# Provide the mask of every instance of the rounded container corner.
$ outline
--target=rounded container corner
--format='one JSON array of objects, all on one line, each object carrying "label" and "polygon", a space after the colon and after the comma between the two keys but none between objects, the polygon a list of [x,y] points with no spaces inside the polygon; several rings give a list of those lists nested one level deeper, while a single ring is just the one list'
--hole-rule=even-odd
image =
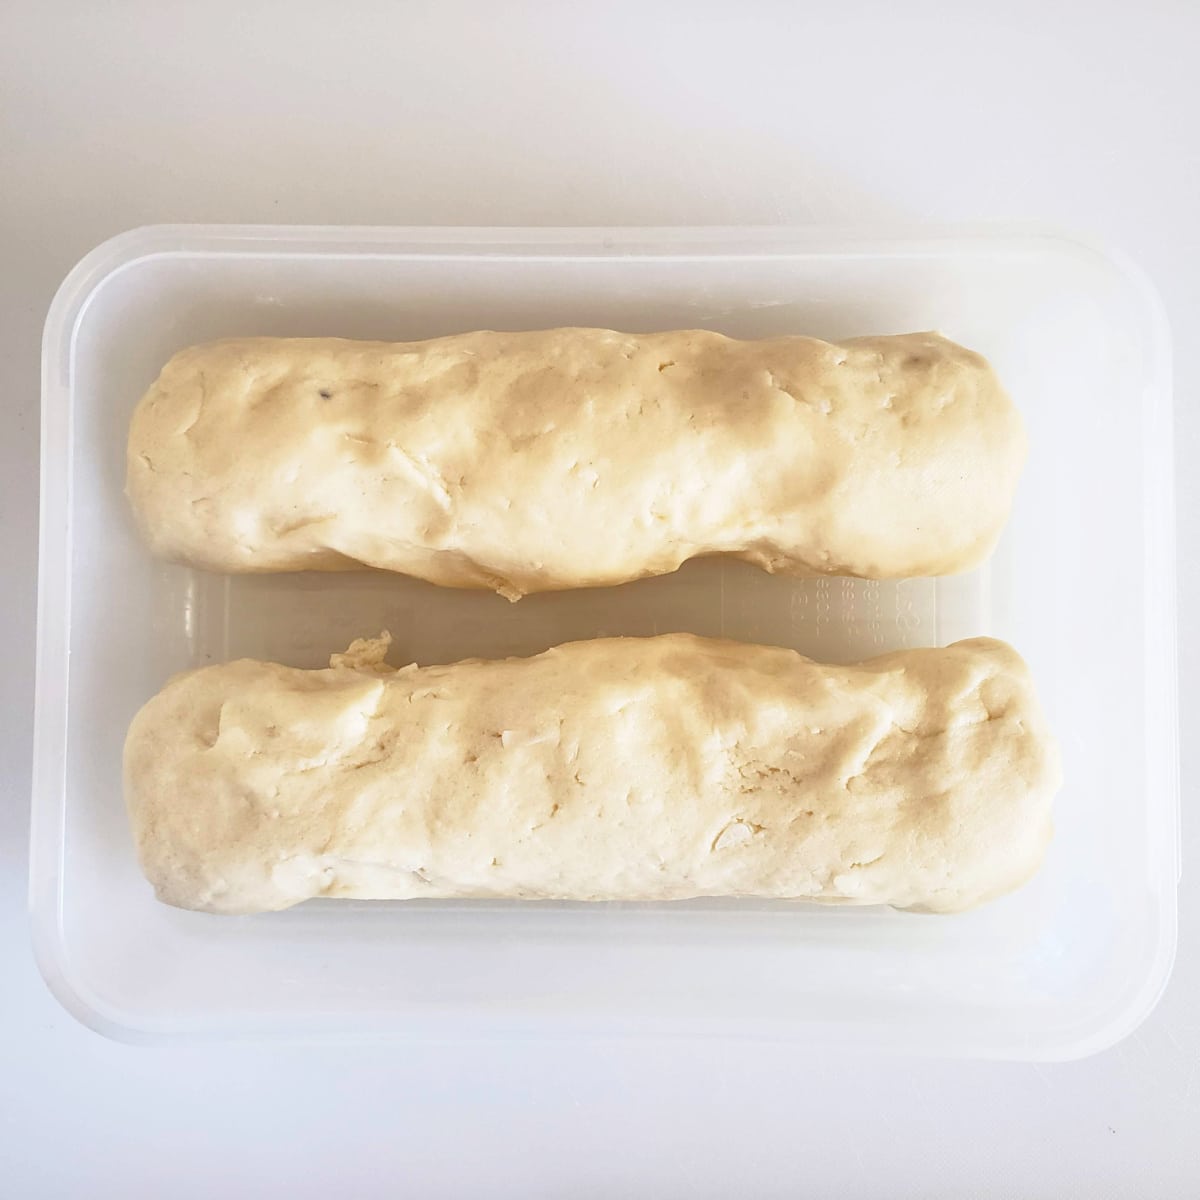
[{"label": "rounded container corner", "polygon": [[132,228],[111,236],[84,254],[62,280],[51,301],[43,328],[43,352],[62,344],[66,335],[67,339],[89,297],[113,272],[151,253],[168,249],[187,227],[167,224],[151,224]]},{"label": "rounded container corner", "polygon": [[102,1005],[87,996],[85,989],[72,979],[60,953],[61,944],[48,942],[41,918],[43,914],[35,902],[30,908],[32,954],[39,973],[52,997],[74,1020],[87,1029],[114,1042],[130,1045],[147,1045],[167,1042],[169,1038],[118,1019],[104,1010]]},{"label": "rounded container corner", "polygon": [[1116,1046],[1137,1031],[1154,1012],[1166,990],[1173,970],[1177,951],[1177,938],[1173,936],[1141,988],[1123,1002],[1118,1002],[1112,1011],[1099,1014],[1093,1021],[1083,1023],[1049,1053],[1044,1056],[1045,1061],[1077,1061],[1092,1057]]}]

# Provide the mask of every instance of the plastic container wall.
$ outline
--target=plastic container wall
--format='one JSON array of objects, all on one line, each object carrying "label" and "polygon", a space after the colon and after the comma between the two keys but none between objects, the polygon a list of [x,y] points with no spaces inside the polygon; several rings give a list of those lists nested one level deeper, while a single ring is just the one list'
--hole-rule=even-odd
[{"label": "plastic container wall", "polygon": [[[65,281],[50,311],[44,341],[42,528],[31,896],[35,951],[52,990],[85,1022],[115,1037],[424,1038],[443,1035],[698,1034],[1017,1058],[1064,1058],[1096,1051],[1134,1028],[1163,989],[1175,947],[1178,823],[1169,346],[1158,302],[1136,271],[1112,256],[1055,236],[996,231],[907,238],[793,230],[445,230],[149,227],[99,246]],[[392,657],[428,662],[534,652],[569,638],[682,630],[785,645],[833,661],[988,632],[1011,641],[1029,661],[1063,749],[1066,783],[1056,809],[1056,836],[1043,871],[1019,893],[957,918],[736,901],[669,905],[313,902],[282,914],[223,919],[158,905],[136,866],[121,795],[120,754],[127,721],[175,670],[244,655],[307,666],[386,626],[397,638]],[[889,583],[771,578],[748,566],[696,561],[672,576],[611,589],[506,600],[365,573],[226,578],[154,561],[138,541],[122,494],[127,423],[134,404],[175,349],[220,335],[273,334],[413,339],[476,328],[527,328],[572,324],[639,330],[701,326],[745,337],[797,331],[827,337],[936,328],[990,357],[1026,417],[1032,449],[1011,522],[990,565],[969,577]]]}]

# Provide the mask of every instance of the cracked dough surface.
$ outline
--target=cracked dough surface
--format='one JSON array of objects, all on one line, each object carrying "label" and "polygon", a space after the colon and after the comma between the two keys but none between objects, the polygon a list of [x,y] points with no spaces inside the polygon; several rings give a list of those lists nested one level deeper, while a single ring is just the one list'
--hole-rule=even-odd
[{"label": "cracked dough surface", "polygon": [[319,671],[242,659],[176,676],[134,719],[125,747],[126,795],[141,864],[162,901],[219,913],[278,910],[315,896],[374,898],[455,897],[659,900],[704,896],[756,896],[955,911],[1016,888],[1036,870],[1049,838],[1059,764],[1023,661],[1003,642],[978,638],[945,648],[902,651],[851,666],[819,665],[790,650],[675,635],[569,643],[532,658],[393,669],[382,663],[388,638],[360,641]]},{"label": "cracked dough surface", "polygon": [[972,568],[986,557],[1005,522],[1026,449],[1022,421],[984,358],[934,333],[860,338],[836,344],[795,336],[740,342],[706,330],[635,334],[571,328],[521,333],[478,332],[413,343],[251,337],[191,347],[172,357],[134,412],[128,443],[127,492],[150,547],[162,555],[208,569],[233,572],[336,569],[361,563],[452,586],[490,588],[514,599],[529,592],[612,584],[671,571],[696,554],[734,554],[773,572],[886,578],[948,574]]}]

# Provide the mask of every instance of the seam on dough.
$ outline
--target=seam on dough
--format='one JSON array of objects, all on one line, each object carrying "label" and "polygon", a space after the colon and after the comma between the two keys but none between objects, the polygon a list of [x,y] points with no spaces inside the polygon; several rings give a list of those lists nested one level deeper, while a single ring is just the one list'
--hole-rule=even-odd
[{"label": "seam on dough", "polygon": [[190,438],[192,430],[199,421],[208,398],[206,376],[203,371],[198,371],[198,382],[200,390],[200,398],[195,411],[189,423],[180,432],[184,438]]},{"label": "seam on dough", "polygon": [[[283,537],[302,529],[314,525],[331,521],[336,519],[336,513],[314,515],[302,517],[290,522],[282,522],[272,527],[271,533],[277,537]],[[193,504],[198,502],[193,500]]]},{"label": "seam on dough", "polygon": [[823,415],[829,415],[833,410],[833,404],[828,395],[822,392],[816,400],[811,399],[802,392],[798,394],[789,388],[780,383],[774,372],[768,369],[767,373],[768,385],[777,392],[786,396],[794,402],[805,406],[818,412]]},{"label": "seam on dough", "polygon": [[848,870],[858,870],[867,868],[881,861],[886,856],[882,852],[870,859],[859,861],[851,861],[848,865]]},{"label": "seam on dough", "polygon": [[767,376],[768,386],[794,400],[797,399],[793,392],[788,388],[782,385],[773,371],[769,369],[766,372]]},{"label": "seam on dough", "polygon": [[387,446],[410,470],[443,509],[448,511],[452,505],[452,499],[445,479],[439,470],[423,456],[414,455],[396,442],[388,440]]}]

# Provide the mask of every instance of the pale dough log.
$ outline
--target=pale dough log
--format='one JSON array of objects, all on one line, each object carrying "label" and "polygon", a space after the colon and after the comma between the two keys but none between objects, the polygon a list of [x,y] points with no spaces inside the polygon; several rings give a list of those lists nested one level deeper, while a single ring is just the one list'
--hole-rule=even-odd
[{"label": "pale dough log", "polygon": [[1026,449],[1022,421],[984,359],[933,332],[831,343],[800,336],[741,342],[705,330],[635,335],[587,328],[522,333],[477,332],[410,344],[254,337],[192,347],[172,358],[134,412],[128,444],[127,491],[146,537],[156,553],[205,568],[235,572],[333,569],[358,564],[398,571],[444,585],[491,588],[513,599],[529,592],[611,584],[669,572],[694,555],[733,554],[773,572],[842,574],[873,578],[940,575],[971,569],[989,553],[1005,522]]},{"label": "pale dough log", "polygon": [[386,640],[361,641],[323,670],[301,670],[246,659],[175,677],[134,719],[124,751],[127,801],[141,862],[162,901],[217,913],[276,910],[316,896],[372,898],[457,897],[664,900],[703,896],[756,896],[957,911],[1017,887],[1037,868],[1048,840],[1059,766],[1024,663],[1005,643],[980,638],[944,648],[896,652],[856,666],[819,665],[789,650],[676,635],[568,643],[536,657],[392,670],[381,663]]}]

